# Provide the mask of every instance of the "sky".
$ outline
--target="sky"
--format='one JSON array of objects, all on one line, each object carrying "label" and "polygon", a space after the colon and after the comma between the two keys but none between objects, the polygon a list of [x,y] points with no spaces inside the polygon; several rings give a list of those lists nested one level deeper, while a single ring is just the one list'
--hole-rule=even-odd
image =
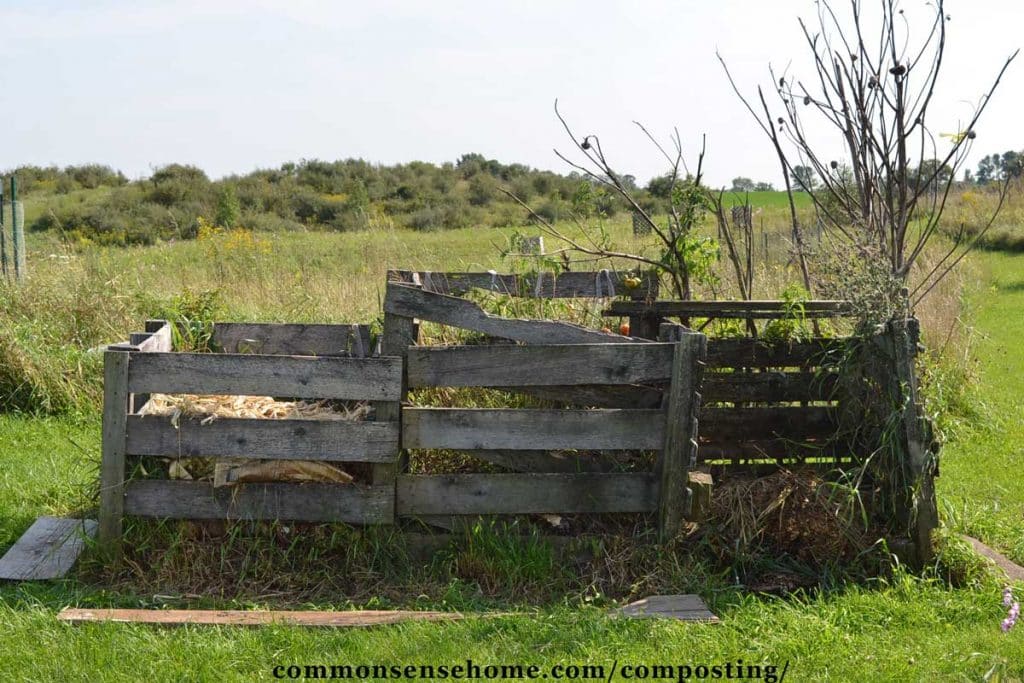
[{"label": "sky", "polygon": [[[645,180],[666,170],[665,160],[632,122],[640,121],[664,144],[677,127],[691,166],[706,135],[705,175],[711,185],[725,185],[738,175],[780,184],[781,176],[772,147],[728,85],[715,51],[722,53],[742,91],[753,96],[758,85],[770,86],[768,64],[811,76],[796,17],[816,20],[813,0],[696,0],[619,2],[600,0],[453,0],[361,1],[179,0],[172,2],[77,2],[0,0],[0,85],[0,166],[105,163],[137,179],[170,162],[195,164],[215,178],[302,159],[362,158],[377,163],[456,161],[465,152],[562,172],[570,170],[552,151],[572,149],[553,111],[554,100],[578,134],[597,134],[614,168]],[[955,132],[977,103],[1007,56],[1024,43],[1024,3],[1019,0],[946,0],[950,21],[942,88],[936,96],[931,122],[937,132]],[[988,153],[1024,148],[1019,122],[1024,96],[1024,57],[1011,67],[979,127],[969,165]],[[903,0],[909,16],[926,4],[921,0]],[[833,136],[820,143],[841,153]]]}]

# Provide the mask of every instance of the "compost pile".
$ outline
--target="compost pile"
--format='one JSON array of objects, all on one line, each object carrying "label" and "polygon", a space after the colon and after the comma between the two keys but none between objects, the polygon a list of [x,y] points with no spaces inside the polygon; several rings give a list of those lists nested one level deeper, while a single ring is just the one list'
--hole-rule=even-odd
[{"label": "compost pile", "polygon": [[[363,402],[313,401],[284,401],[265,396],[207,395],[179,394],[153,394],[138,414],[145,416],[170,417],[173,427],[180,428],[181,418],[198,420],[201,427],[221,418],[270,419],[303,419],[361,421],[368,418],[370,406]],[[327,462],[298,460],[256,460],[242,459],[214,460],[207,458],[172,458],[166,459],[168,479],[212,481],[215,486],[229,486],[241,483],[270,482],[322,482],[348,484],[354,481],[353,474]]]}]

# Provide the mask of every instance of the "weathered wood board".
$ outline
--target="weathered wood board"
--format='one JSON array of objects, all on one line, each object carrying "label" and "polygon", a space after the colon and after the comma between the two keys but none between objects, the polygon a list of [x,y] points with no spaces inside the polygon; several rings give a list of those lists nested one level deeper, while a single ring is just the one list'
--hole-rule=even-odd
[{"label": "weathered wood board", "polygon": [[437,448],[483,450],[497,449],[514,450],[546,450],[569,449],[592,450],[655,450],[661,448],[666,414],[659,410],[563,410],[404,408],[402,412],[403,433],[402,444],[405,449],[422,449]]},{"label": "weathered wood board", "polygon": [[620,343],[650,343],[649,340],[622,336],[591,329],[569,323],[540,320],[508,319],[486,313],[476,303],[456,297],[428,292],[418,287],[389,283],[384,304],[384,312],[412,319],[416,318],[456,327],[500,338],[531,344],[568,344],[607,343],[611,338]]},{"label": "weathered wood board", "polygon": [[402,516],[443,515],[648,512],[657,508],[657,479],[649,473],[578,474],[469,474],[447,475],[402,475],[398,477],[397,514]]},{"label": "weathered wood board", "polygon": [[[614,301],[603,314],[607,316],[623,316],[633,314],[645,314],[661,316],[688,316],[763,319],[775,319],[795,316],[791,311],[793,304],[779,300],[737,300],[735,301]],[[802,316],[806,318],[816,318],[839,317],[850,313],[851,309],[849,302],[832,300],[813,300],[801,303]]]},{"label": "weathered wood board", "polygon": [[343,522],[353,524],[374,524],[390,522],[393,513],[395,494],[394,487],[308,483],[245,484],[223,488],[215,488],[208,482],[153,480],[134,480],[127,484],[124,505],[125,514],[158,518],[189,519],[284,520],[319,522]]},{"label": "weathered wood board", "polygon": [[736,339],[709,339],[708,346],[707,364],[709,368],[732,368],[790,367],[801,368],[807,366],[819,365],[826,360],[838,360],[849,344],[849,340],[821,338],[800,342],[789,342],[769,343],[758,339],[738,338]]},{"label": "weathered wood board", "polygon": [[719,623],[718,617],[710,611],[699,595],[663,595],[651,596],[626,605],[613,611],[613,615],[630,618],[666,618],[687,621]]},{"label": "weathered wood board", "polygon": [[62,578],[68,573],[85,547],[86,539],[95,536],[98,522],[91,520],[69,519],[46,516],[37,519],[0,560],[0,580],[46,580]]},{"label": "weathered wood board", "polygon": [[639,384],[668,380],[671,373],[674,344],[649,344],[611,343],[585,346],[563,345],[520,346],[514,345],[431,347],[416,347],[408,350],[408,380],[410,388],[425,386],[472,386],[483,387],[516,386],[601,385]]},{"label": "weathered wood board", "polygon": [[389,271],[388,276],[389,281],[409,283],[418,282],[428,292],[443,294],[460,295],[474,289],[490,291],[516,297],[563,298],[594,298],[627,295],[636,298],[655,299],[658,292],[658,278],[646,272],[640,275],[640,284],[632,289],[625,284],[628,274],[608,270],[601,272],[574,272],[527,274],[503,274],[483,272],[431,272]]},{"label": "weathered wood board", "polygon": [[368,357],[372,355],[370,328],[366,325],[348,324],[295,324],[273,323],[219,323],[214,324],[213,343],[225,353],[245,353],[269,355],[334,356]]},{"label": "weathered wood board", "polygon": [[368,627],[414,621],[450,621],[464,618],[462,614],[453,612],[366,610],[339,612],[315,611],[255,611],[233,610],[167,610],[66,608],[57,615],[58,620],[75,625],[102,622],[147,624],[165,626],[205,625],[218,626],[254,626],[281,625],[315,627]]},{"label": "weathered wood board", "polygon": [[129,391],[133,393],[158,393],[231,394],[285,396],[299,398],[325,398],[351,400],[398,401],[401,393],[402,359],[390,357],[357,359],[332,357],[268,356],[236,354],[172,353],[132,354],[129,370]]},{"label": "weathered wood board", "polygon": [[275,459],[363,462],[391,462],[396,458],[399,445],[399,427],[397,422],[296,419],[268,420],[233,418],[219,418],[203,425],[200,419],[180,419],[176,428],[168,417],[130,415],[127,420],[126,449],[127,454],[181,457],[241,457]]}]

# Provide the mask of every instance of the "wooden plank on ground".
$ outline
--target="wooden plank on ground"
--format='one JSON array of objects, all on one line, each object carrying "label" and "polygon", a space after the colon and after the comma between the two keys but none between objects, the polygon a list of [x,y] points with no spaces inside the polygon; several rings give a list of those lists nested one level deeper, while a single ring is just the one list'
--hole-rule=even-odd
[{"label": "wooden plank on ground", "polygon": [[102,622],[146,624],[166,626],[202,625],[223,626],[254,626],[281,625],[315,627],[366,627],[414,621],[449,621],[462,619],[464,615],[454,612],[383,610],[363,610],[339,612],[317,611],[259,611],[237,610],[167,610],[66,608],[58,614],[58,619],[75,625]]},{"label": "wooden plank on ground", "polygon": [[351,324],[293,324],[271,323],[218,323],[214,325],[213,342],[226,353],[250,353],[272,355],[299,355],[369,357],[372,353],[361,328],[369,330],[368,326]]},{"label": "wooden plank on ground", "polygon": [[68,573],[85,547],[85,540],[94,536],[97,529],[97,521],[44,516],[37,519],[0,560],[0,580],[46,580],[62,578]]},{"label": "wooden plank on ground", "polygon": [[612,385],[637,384],[667,380],[671,372],[673,344],[656,344],[613,343],[586,345],[491,345],[411,348],[408,352],[408,387],[437,386],[453,387],[462,386],[490,387],[505,386]]},{"label": "wooden plank on ground", "polygon": [[389,523],[392,518],[395,494],[393,486],[374,486],[309,483],[305,484],[276,483],[272,484],[244,484],[231,487],[214,488],[210,482],[154,480],[135,480],[128,483],[124,503],[125,514],[147,517],[181,519],[282,520],[360,524]]},{"label": "wooden plank on ground", "polygon": [[658,277],[647,272],[640,274],[640,286],[628,288],[625,283],[628,273],[609,271],[599,272],[575,272],[528,274],[501,274],[485,272],[431,272],[389,271],[388,280],[407,283],[420,282],[426,291],[440,294],[461,295],[475,288],[516,297],[569,298],[596,298],[625,295],[654,300],[658,295]]},{"label": "wooden plank on ground", "polygon": [[389,283],[384,304],[384,312],[411,318],[417,318],[473,331],[499,338],[533,344],[567,344],[608,343],[610,339],[618,343],[649,343],[648,340],[620,336],[568,323],[539,320],[508,319],[486,313],[474,302],[455,297],[423,291],[418,287]]},{"label": "wooden plank on ground", "polygon": [[129,375],[129,390],[133,393],[176,393],[264,395],[309,398],[398,401],[401,391],[402,359],[389,357],[375,358],[304,357],[294,356],[263,356],[238,354],[174,353],[133,354]]},{"label": "wooden plank on ground", "polygon": [[665,424],[664,412],[657,410],[559,410],[402,408],[402,447],[408,449],[463,449],[550,450],[567,449],[590,450],[656,450],[661,448]]},{"label": "wooden plank on ground", "polygon": [[836,373],[792,372],[770,371],[753,373],[737,372],[712,372],[704,375],[701,393],[705,403],[722,401],[747,403],[758,402],[827,401],[835,400],[838,383]]},{"label": "wooden plank on ground", "polygon": [[127,422],[126,450],[127,454],[181,457],[231,457],[348,462],[392,462],[397,456],[399,441],[398,422],[353,422],[341,420],[289,419],[275,420],[219,418],[204,424],[201,419],[180,419],[176,428],[168,417],[131,415]]},{"label": "wooden plank on ground", "polygon": [[612,611],[614,615],[631,618],[664,618],[688,621],[719,623],[718,617],[710,611],[699,595],[659,595],[648,597]]},{"label": "wooden plank on ground", "polygon": [[653,511],[657,505],[657,481],[652,473],[583,473],[579,474],[471,474],[449,475],[402,475],[398,477],[397,494],[397,513],[401,516],[431,515],[617,513]]}]

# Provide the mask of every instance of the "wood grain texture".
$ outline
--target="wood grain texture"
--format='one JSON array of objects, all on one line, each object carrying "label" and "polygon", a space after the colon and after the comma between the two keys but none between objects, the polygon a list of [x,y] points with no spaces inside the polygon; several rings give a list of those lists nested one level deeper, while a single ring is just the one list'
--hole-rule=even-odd
[{"label": "wood grain texture", "polygon": [[75,625],[93,623],[119,623],[146,624],[172,627],[190,625],[231,626],[263,626],[276,625],[343,628],[350,627],[367,627],[415,621],[449,621],[462,619],[463,615],[453,612],[385,610],[360,610],[339,612],[309,611],[188,610],[106,609],[66,608],[57,615],[58,620]]},{"label": "wood grain texture", "polygon": [[100,472],[99,542],[104,551],[114,560],[119,554],[122,532],[125,466],[125,437],[129,395],[129,352],[109,350],[104,353],[104,402],[102,422],[102,456]]},{"label": "wood grain texture", "polygon": [[636,601],[614,611],[614,615],[631,618],[659,618],[712,623],[719,623],[718,617],[710,611],[699,595],[656,595]]},{"label": "wood grain texture", "polygon": [[592,453],[580,454],[573,452],[517,450],[473,450],[465,449],[460,452],[517,472],[536,473],[562,473],[611,472],[620,468],[618,461],[608,453]]},{"label": "wood grain texture", "polygon": [[510,386],[608,385],[638,384],[668,380],[672,366],[673,344],[656,344],[611,343],[582,345],[494,345],[438,347],[420,347],[409,349],[407,369],[409,388],[432,386],[454,387],[465,386],[487,387]]},{"label": "wood grain texture", "polygon": [[719,441],[736,441],[775,438],[784,438],[798,441],[806,439],[819,439],[833,435],[837,428],[834,419],[834,409],[825,407],[813,407],[794,406],[790,407],[756,407],[730,408],[702,407],[699,416],[702,436]]},{"label": "wood grain texture", "polygon": [[85,547],[86,539],[95,536],[98,524],[93,520],[70,519],[45,516],[37,519],[0,560],[0,580],[48,580],[62,578],[69,572]]},{"label": "wood grain texture", "polygon": [[442,294],[461,295],[473,289],[485,290],[516,297],[569,298],[598,298],[600,288],[600,297],[611,297],[610,284],[615,294],[653,300],[658,296],[658,280],[656,276],[646,273],[640,275],[641,285],[631,289],[624,283],[628,274],[611,271],[605,273],[593,272],[574,272],[531,274],[495,274],[484,272],[465,272],[389,271],[387,280],[411,284],[415,282],[420,283],[426,291]]},{"label": "wood grain texture", "polygon": [[372,355],[369,326],[352,324],[293,324],[271,323],[225,323],[219,322],[214,325],[213,342],[226,353],[247,353],[271,355],[334,356],[364,358]]},{"label": "wood grain texture", "polygon": [[398,401],[401,393],[402,362],[400,358],[372,358],[362,359],[327,357],[263,356],[237,354],[165,353],[134,354],[129,375],[129,390],[133,393],[175,393],[264,395],[303,398]]},{"label": "wood grain texture", "polygon": [[753,373],[729,372],[709,372],[704,375],[701,391],[704,403],[721,402],[740,402],[744,403],[763,402],[828,401],[837,399],[837,375],[833,373],[795,372],[770,371]]},{"label": "wood grain texture", "polygon": [[568,323],[539,320],[508,319],[488,314],[473,302],[455,297],[423,291],[418,287],[389,283],[384,305],[385,312],[409,318],[417,318],[473,331],[499,338],[533,344],[565,344],[606,343],[610,340],[620,343],[650,343],[645,340],[611,334]]},{"label": "wood grain texture", "polygon": [[[790,311],[792,304],[779,300],[736,300],[732,301],[614,301],[603,314],[607,316],[621,316],[641,314],[661,316],[705,317],[755,319],[773,319],[794,317]],[[818,318],[839,317],[850,314],[851,308],[849,302],[830,300],[813,300],[802,303],[803,316],[807,318]]]},{"label": "wood grain texture", "polygon": [[788,367],[801,368],[821,365],[825,361],[837,361],[851,342],[847,339],[814,339],[802,342],[767,342],[757,339],[737,338],[735,339],[709,339],[708,346],[707,364],[709,368],[733,368]]},{"label": "wood grain texture", "polygon": [[176,429],[168,417],[131,415],[127,421],[126,452],[132,455],[146,455],[180,457],[238,457],[270,459],[316,460],[342,462],[393,462],[397,456],[399,441],[398,422],[351,422],[339,420],[287,419],[275,420],[220,418],[203,425],[200,419],[181,419]]},{"label": "wood grain texture", "polygon": [[403,410],[403,449],[537,450],[577,449],[582,450],[653,450],[661,448],[665,423],[664,412],[657,410],[557,410],[408,408]]},{"label": "wood grain texture", "polygon": [[400,516],[435,515],[598,513],[647,512],[655,509],[657,502],[657,485],[654,475],[647,473],[628,473],[588,474],[510,474],[402,475],[398,478],[397,510]]},{"label": "wood grain texture", "polygon": [[388,523],[393,515],[395,492],[393,487],[322,484],[246,484],[216,489],[208,482],[153,480],[135,480],[128,483],[125,498],[125,514],[154,518],[189,519],[280,520],[320,522],[342,522],[352,524],[373,524]]},{"label": "wood grain texture", "polygon": [[684,518],[689,514],[691,493],[687,485],[689,469],[696,465],[698,426],[697,416],[701,402],[700,389],[707,341],[704,335],[687,331],[680,326],[666,325],[661,328],[661,339],[675,340],[671,378],[666,398],[664,438],[657,469],[660,477],[658,530],[660,540],[665,543],[675,537],[681,529]]},{"label": "wood grain texture", "polygon": [[[388,356],[400,358],[403,362],[398,401],[374,404],[375,419],[381,421],[391,421],[401,423],[401,402],[405,401],[407,395],[406,360],[408,350],[417,344],[419,329],[417,321],[411,318],[396,315],[392,313],[385,313],[384,318],[382,338],[382,353]],[[391,464],[375,464],[371,473],[373,485],[394,487],[395,478],[399,472],[407,469],[407,458],[404,452],[399,451],[397,459]]]},{"label": "wood grain texture", "polygon": [[558,386],[520,386],[508,387],[504,386],[494,387],[499,390],[526,395],[570,406],[602,408],[652,409],[662,406],[663,391],[656,386],[633,385],[590,385],[568,386]]}]

